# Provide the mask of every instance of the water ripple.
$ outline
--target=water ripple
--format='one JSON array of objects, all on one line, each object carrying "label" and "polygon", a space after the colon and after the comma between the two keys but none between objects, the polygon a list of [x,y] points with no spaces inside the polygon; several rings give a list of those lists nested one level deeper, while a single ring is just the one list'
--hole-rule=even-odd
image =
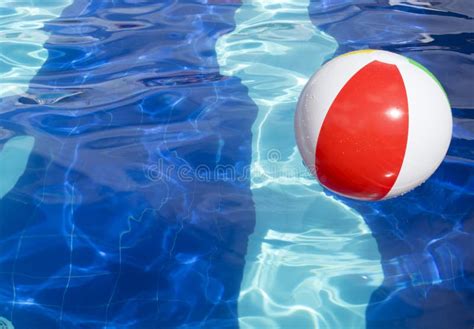
[{"label": "water ripple", "polygon": [[59,16],[63,9],[70,4],[73,0],[50,0],[46,1],[39,6],[35,5],[35,1],[8,0],[0,2],[0,11],[1,15],[0,24],[0,47],[2,50],[0,54],[0,98],[11,95],[23,94],[27,89],[29,82],[43,64],[47,57],[47,51],[42,47],[48,38],[48,33],[43,30],[44,23]]},{"label": "water ripple", "polygon": [[299,94],[309,77],[335,50],[337,45],[332,38],[316,30],[309,19],[305,1],[281,1],[244,1],[236,16],[236,29],[220,39],[217,48],[220,64],[225,75],[237,75],[249,89],[249,94],[259,107],[259,114],[253,128],[252,191],[256,206],[257,222],[255,233],[251,236],[246,258],[246,266],[239,299],[239,321],[242,328],[365,328],[365,307],[372,292],[382,282],[382,273],[375,241],[361,216],[348,207],[325,194],[314,178],[309,175],[295,146],[293,127],[293,116]]}]

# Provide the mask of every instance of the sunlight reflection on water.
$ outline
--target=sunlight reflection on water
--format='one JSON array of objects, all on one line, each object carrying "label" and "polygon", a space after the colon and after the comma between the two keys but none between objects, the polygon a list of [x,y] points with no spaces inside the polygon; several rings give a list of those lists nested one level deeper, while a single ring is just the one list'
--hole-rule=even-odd
[{"label": "sunlight reflection on water", "polygon": [[38,71],[45,61],[48,55],[47,51],[42,47],[48,38],[48,33],[43,29],[44,23],[53,19],[59,16],[64,8],[71,4],[73,0],[50,0],[46,1],[34,0],[25,1],[17,0],[7,0],[0,3],[0,11],[1,15],[0,24],[0,46],[1,50],[0,57],[0,97],[22,94],[28,89],[28,83]]},{"label": "sunlight reflection on water", "polygon": [[293,129],[293,116],[299,94],[307,80],[320,65],[334,53],[338,44],[329,36],[316,30],[308,17],[307,3],[293,0],[279,1],[246,1],[236,13],[236,30],[218,40],[217,51],[223,74],[238,76],[249,89],[249,94],[259,107],[259,114],[253,128],[252,188],[257,217],[256,229],[250,239],[239,303],[239,315],[241,328],[365,328],[365,310],[371,294],[381,283],[383,278],[377,245],[362,217],[353,210],[325,194],[314,178],[300,174],[305,172],[300,155],[296,150]]}]

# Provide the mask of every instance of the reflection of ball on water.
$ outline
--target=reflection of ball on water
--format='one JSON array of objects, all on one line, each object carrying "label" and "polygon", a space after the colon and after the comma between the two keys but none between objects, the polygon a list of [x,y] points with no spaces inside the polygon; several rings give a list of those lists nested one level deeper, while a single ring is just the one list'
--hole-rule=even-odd
[{"label": "reflection of ball on water", "polygon": [[309,80],[300,97],[295,119],[295,128],[298,146],[306,164],[324,186],[335,192],[351,198],[366,200],[377,200],[396,196],[404,193],[423,183],[438,167],[446,154],[452,135],[452,117],[448,99],[437,79],[425,68],[418,63],[405,57],[387,51],[363,50],[342,55],[328,62]]}]

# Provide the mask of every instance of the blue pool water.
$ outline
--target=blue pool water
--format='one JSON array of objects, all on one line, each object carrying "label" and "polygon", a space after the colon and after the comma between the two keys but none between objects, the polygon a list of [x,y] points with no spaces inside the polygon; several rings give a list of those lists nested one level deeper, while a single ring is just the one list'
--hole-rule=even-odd
[{"label": "blue pool water", "polygon": [[[282,328],[286,329],[327,328],[472,328],[474,324],[474,99],[471,86],[474,73],[474,10],[467,0],[412,1],[408,0],[253,0],[237,1],[65,0],[31,1],[8,0],[0,4],[0,329],[83,328]],[[324,62],[340,53],[363,48],[387,49],[414,58],[435,73],[448,93],[454,114],[453,140],[444,163],[424,185],[401,197],[383,202],[355,202],[323,190],[304,168],[294,140],[292,123],[296,100],[307,79]]]}]

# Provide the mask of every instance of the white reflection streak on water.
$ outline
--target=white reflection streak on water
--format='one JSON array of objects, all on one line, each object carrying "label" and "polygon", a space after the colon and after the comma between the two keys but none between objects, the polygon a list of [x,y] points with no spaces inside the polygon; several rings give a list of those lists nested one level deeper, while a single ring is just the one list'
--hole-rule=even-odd
[{"label": "white reflection streak on water", "polygon": [[7,0],[0,2],[0,91],[0,98],[13,95],[20,95],[27,91],[29,82],[36,74],[46,60],[48,55],[47,50],[43,47],[49,36],[47,32],[43,30],[44,24],[48,21],[52,20],[59,16],[64,8],[72,3],[72,0],[31,0],[27,1],[13,0]]},{"label": "white reflection streak on water", "polygon": [[[239,321],[242,328],[365,328],[365,310],[371,294],[381,284],[383,277],[377,245],[362,217],[350,208],[326,195],[314,179],[301,173],[305,171],[295,145],[293,129],[293,117],[298,97],[308,78],[337,49],[337,43],[330,37],[316,30],[307,14],[308,1],[249,0],[236,12],[236,29],[218,40],[217,51],[222,74],[238,76],[249,89],[249,94],[260,109],[253,127],[252,187],[257,217],[256,230],[250,238],[239,302]],[[280,159],[269,160],[267,154],[277,149]]]}]

